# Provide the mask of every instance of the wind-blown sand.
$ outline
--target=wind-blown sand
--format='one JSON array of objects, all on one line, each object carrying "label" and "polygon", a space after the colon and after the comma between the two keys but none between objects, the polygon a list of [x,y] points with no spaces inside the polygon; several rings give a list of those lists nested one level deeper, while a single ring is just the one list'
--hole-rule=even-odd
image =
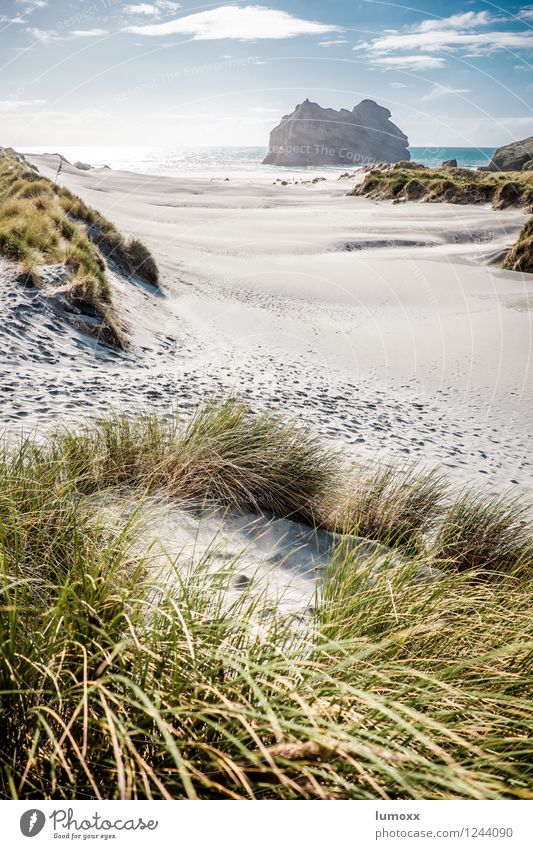
[{"label": "wind-blown sand", "polygon": [[[147,176],[101,169],[84,172],[65,166],[59,179],[128,234],[136,234],[153,252],[160,266],[164,297],[156,298],[137,286],[121,286],[118,301],[130,325],[135,352],[128,355],[110,354],[73,330],[43,325],[28,301],[35,296],[20,288],[14,295],[5,266],[0,270],[3,298],[9,297],[18,325],[6,321],[1,331],[6,373],[2,382],[3,422],[42,426],[65,416],[78,420],[112,406],[131,408],[140,405],[189,409],[205,394],[233,390],[245,395],[253,405],[276,405],[286,414],[308,418],[326,437],[337,440],[353,453],[444,465],[453,480],[501,488],[529,488],[533,479],[527,445],[533,419],[530,387],[532,276],[499,270],[487,261],[513,242],[525,218],[521,211],[496,211],[485,207],[418,204],[393,205],[345,196],[354,181],[338,180],[329,173],[325,181],[301,184],[317,174],[280,174],[289,185],[273,184],[272,175]],[[55,177],[57,157],[28,156],[46,176]]]}]

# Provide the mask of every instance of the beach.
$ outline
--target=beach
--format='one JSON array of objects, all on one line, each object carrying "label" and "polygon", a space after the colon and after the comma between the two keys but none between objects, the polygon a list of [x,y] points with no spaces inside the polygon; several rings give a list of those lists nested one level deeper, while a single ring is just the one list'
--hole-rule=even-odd
[{"label": "beach", "polygon": [[[142,239],[153,252],[160,269],[162,296],[156,297],[137,286],[119,286],[116,298],[130,330],[131,350],[126,354],[112,353],[68,329],[55,332],[32,322],[27,292],[10,293],[21,332],[6,324],[3,330],[6,373],[3,385],[4,424],[30,430],[101,414],[111,407],[191,410],[205,395],[240,394],[255,408],[274,407],[290,417],[306,421],[352,456],[442,466],[454,483],[526,491],[533,481],[527,442],[532,424],[531,371],[531,284],[527,275],[505,271],[490,262],[514,241],[526,217],[521,210],[496,211],[488,207],[417,203],[394,205],[346,195],[359,178],[340,179],[329,171],[233,172],[151,175],[100,168],[82,171],[64,163],[59,181],[127,233]],[[28,157],[46,177],[56,178],[58,157]]]},{"label": "beach", "polygon": [[[174,807],[181,801],[353,801],[360,846],[417,841],[521,843],[533,794],[531,684],[533,584],[533,114],[530,107],[533,5],[425,4],[423,9],[391,3],[212,4],[11,0],[1,14],[5,92],[0,98],[0,558],[1,570],[0,639],[0,795],[7,807],[7,846],[38,835],[42,846],[65,840],[121,839],[133,847],[155,831],[159,849],[176,845],[177,831],[244,846],[258,832],[254,808],[243,808],[238,828],[215,815],[213,829],[198,829],[197,807]],[[330,820],[311,807],[304,822],[285,808],[284,833],[313,849],[352,838],[354,808]]]}]

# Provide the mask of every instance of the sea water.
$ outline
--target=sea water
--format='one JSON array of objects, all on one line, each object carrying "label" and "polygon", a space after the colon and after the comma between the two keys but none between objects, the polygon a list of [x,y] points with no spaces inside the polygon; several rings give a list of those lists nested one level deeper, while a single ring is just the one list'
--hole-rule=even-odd
[{"label": "sea water", "polygon": [[[279,166],[261,165],[267,151],[267,147],[202,147],[169,149],[140,147],[77,147],[49,145],[36,147],[20,148],[22,153],[61,153],[72,163],[79,160],[94,166],[107,165],[113,169],[135,171],[143,173],[186,173],[211,171],[216,172],[255,171],[280,173]],[[496,148],[452,147],[410,147],[411,159],[430,167],[439,167],[444,160],[456,159],[459,167],[475,168],[488,163]],[[350,165],[327,168],[320,166],[319,171],[330,170],[336,172],[350,169]]]}]

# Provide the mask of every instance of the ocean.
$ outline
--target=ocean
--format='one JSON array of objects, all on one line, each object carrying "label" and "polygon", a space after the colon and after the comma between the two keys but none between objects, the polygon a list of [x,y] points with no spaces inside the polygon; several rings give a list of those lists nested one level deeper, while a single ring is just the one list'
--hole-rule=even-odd
[{"label": "ocean", "polygon": [[[70,162],[81,161],[94,166],[107,165],[115,169],[135,171],[143,173],[196,172],[212,171],[217,172],[255,171],[281,173],[278,166],[265,166],[260,165],[267,152],[267,147],[203,147],[170,149],[138,147],[80,147],[50,145],[18,148],[24,153],[62,153]],[[495,148],[453,147],[410,147],[411,159],[430,167],[440,166],[445,159],[456,159],[459,167],[475,168],[490,161]],[[348,164],[325,169],[322,165],[318,170],[338,172],[351,169]],[[314,170],[290,168],[292,172],[296,170]]]}]

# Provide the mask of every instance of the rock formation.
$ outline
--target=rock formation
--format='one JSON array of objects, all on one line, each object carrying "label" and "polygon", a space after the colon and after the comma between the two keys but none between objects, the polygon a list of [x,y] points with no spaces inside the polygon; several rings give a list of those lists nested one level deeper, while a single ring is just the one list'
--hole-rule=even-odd
[{"label": "rock formation", "polygon": [[501,147],[496,150],[490,163],[485,170],[494,171],[514,171],[527,170],[526,165],[530,168],[533,161],[533,135],[527,138]]},{"label": "rock formation", "polygon": [[283,116],[280,123],[271,131],[269,150],[262,164],[290,166],[359,166],[372,162],[396,162],[409,159],[408,140],[402,131],[390,121],[391,111],[366,98],[350,111],[346,109],[335,110],[322,107],[307,100],[297,106],[291,114]]}]

